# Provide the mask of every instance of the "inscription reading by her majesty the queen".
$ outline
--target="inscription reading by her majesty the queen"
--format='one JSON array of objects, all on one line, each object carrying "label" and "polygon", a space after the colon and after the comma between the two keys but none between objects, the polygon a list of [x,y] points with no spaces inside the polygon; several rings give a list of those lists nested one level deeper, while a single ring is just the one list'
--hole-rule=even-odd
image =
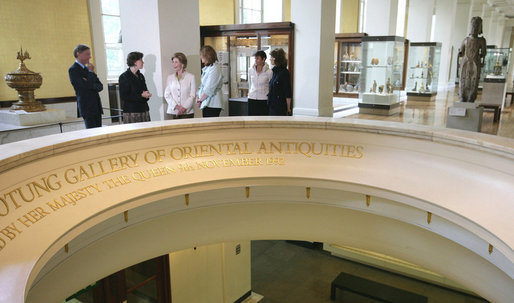
[{"label": "inscription reading by her majesty the queen", "polygon": [[[313,142],[279,141],[262,141],[260,142],[232,142],[201,144],[186,144],[127,153],[62,168],[44,176],[35,177],[33,180],[13,186],[0,194],[0,251],[17,238],[24,230],[33,226],[53,213],[77,205],[88,198],[103,192],[143,182],[150,182],[155,179],[187,172],[227,168],[253,168],[269,166],[285,166],[289,157],[294,156],[309,159],[314,159],[319,157],[361,159],[363,155],[364,146]],[[25,205],[32,205],[30,210],[21,210]],[[76,187],[69,190],[70,185]],[[43,202],[36,205],[35,201]]]}]

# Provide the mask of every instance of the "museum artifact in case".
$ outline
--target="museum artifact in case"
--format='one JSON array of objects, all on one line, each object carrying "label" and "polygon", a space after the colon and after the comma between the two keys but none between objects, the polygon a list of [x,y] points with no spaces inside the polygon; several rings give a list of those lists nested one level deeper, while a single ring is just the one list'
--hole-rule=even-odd
[{"label": "museum artifact in case", "polygon": [[399,112],[400,108],[399,97],[402,87],[404,67],[405,38],[396,36],[366,36],[362,38],[362,65],[360,83],[360,92],[359,113],[365,113],[385,115],[391,115]]},{"label": "museum artifact in case", "polygon": [[334,83],[333,90],[334,96],[340,97],[357,98],[359,97],[360,84],[360,73],[362,66],[361,62],[362,54],[362,37],[367,36],[365,33],[353,33],[349,34],[336,34],[335,38],[334,57]]},{"label": "museum artifact in case", "polygon": [[441,50],[441,43],[437,42],[416,42],[410,44],[406,88],[408,100],[413,100],[430,101],[434,100],[437,93]]},{"label": "museum artifact in case", "polygon": [[[217,52],[219,61],[222,65],[222,71],[224,80],[224,84],[222,90],[225,98],[229,100],[229,115],[247,115],[248,79],[248,71],[254,64],[254,59],[253,54],[258,50],[263,50],[267,55],[267,61],[271,68],[269,61],[270,53],[273,49],[282,48],[286,53],[288,57],[288,68],[291,75],[294,75],[294,50],[293,46],[294,32],[294,24],[290,22],[278,22],[274,23],[246,24],[203,26],[200,27],[201,39],[201,45],[211,45]],[[292,85],[294,85],[293,80],[291,76]]]},{"label": "museum artifact in case", "polygon": [[490,48],[488,47],[485,59],[484,66],[481,73],[481,80],[488,78],[506,78],[507,74],[509,70],[510,63],[510,59],[512,48]]}]

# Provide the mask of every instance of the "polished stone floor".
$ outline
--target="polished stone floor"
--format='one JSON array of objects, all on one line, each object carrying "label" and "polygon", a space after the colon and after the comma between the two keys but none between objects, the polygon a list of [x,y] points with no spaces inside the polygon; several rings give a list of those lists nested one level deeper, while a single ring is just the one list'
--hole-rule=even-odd
[{"label": "polished stone floor", "polygon": [[307,248],[284,241],[252,241],[252,290],[264,297],[259,303],[323,303],[336,302],[359,303],[375,303],[376,301],[346,292],[336,291],[336,301],[330,301],[330,285],[333,279],[341,272],[345,272],[368,279],[373,280],[402,289],[411,291],[428,297],[428,303],[470,303],[487,302],[484,300],[417,280],[394,274],[381,270],[332,256],[320,248],[316,249]]},{"label": "polished stone floor", "polygon": [[[407,101],[403,103],[400,113],[392,116],[384,116],[354,113],[346,116],[348,118],[391,121],[397,122],[419,124],[438,127],[445,127],[446,123],[447,108],[452,105],[454,101],[458,101],[458,89],[451,88],[448,90],[439,92],[435,101],[430,102],[420,101]],[[499,122],[493,122],[493,111],[488,111],[484,112],[482,127],[482,133],[501,136],[502,137],[514,138],[514,117],[513,113],[514,105],[510,105],[509,107],[505,107],[501,114]],[[481,94],[479,94],[476,102],[481,102]],[[508,98],[512,98],[510,95]]]}]

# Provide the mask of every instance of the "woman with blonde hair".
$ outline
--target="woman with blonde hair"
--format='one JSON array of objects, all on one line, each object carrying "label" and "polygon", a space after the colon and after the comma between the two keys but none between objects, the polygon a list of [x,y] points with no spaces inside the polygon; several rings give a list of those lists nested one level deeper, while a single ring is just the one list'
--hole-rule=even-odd
[{"label": "woman with blonde hair", "polygon": [[196,90],[195,77],[194,75],[186,71],[187,63],[187,58],[182,52],[176,52],[171,59],[175,72],[168,76],[165,91],[165,98],[168,104],[168,108],[167,113],[172,115],[173,119],[194,118],[194,108],[193,108]]},{"label": "woman with blonde hair", "polygon": [[200,53],[201,61],[205,66],[202,68],[201,83],[197,93],[196,101],[202,111],[203,117],[219,117],[221,110],[223,110],[223,100],[221,88],[223,83],[223,79],[220,66],[218,62],[217,55],[214,49],[210,46],[206,45],[201,48]]}]

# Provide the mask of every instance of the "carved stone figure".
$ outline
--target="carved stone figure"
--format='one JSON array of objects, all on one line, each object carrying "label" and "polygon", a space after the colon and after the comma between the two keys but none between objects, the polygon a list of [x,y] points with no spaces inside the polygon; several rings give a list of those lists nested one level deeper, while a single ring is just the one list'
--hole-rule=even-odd
[{"label": "carved stone figure", "polygon": [[383,93],[384,87],[384,85],[380,85],[379,88],[379,93]]},{"label": "carved stone figure", "polygon": [[470,33],[463,41],[459,51],[459,57],[463,57],[461,63],[461,72],[459,81],[460,95],[460,102],[474,102],[477,96],[481,67],[483,67],[486,53],[486,41],[484,37],[478,37],[478,35],[482,34],[482,19],[479,17],[473,17],[471,20],[471,29]]},{"label": "carved stone figure", "polygon": [[413,89],[411,90],[413,91],[417,91],[417,81],[415,81],[415,85]]},{"label": "carved stone figure", "polygon": [[377,85],[376,80],[374,80],[372,90],[373,93],[377,93],[376,92]]},{"label": "carved stone figure", "polygon": [[390,81],[390,79],[389,77],[386,83],[386,91],[388,94],[392,93],[393,89],[392,90],[392,85]]}]

